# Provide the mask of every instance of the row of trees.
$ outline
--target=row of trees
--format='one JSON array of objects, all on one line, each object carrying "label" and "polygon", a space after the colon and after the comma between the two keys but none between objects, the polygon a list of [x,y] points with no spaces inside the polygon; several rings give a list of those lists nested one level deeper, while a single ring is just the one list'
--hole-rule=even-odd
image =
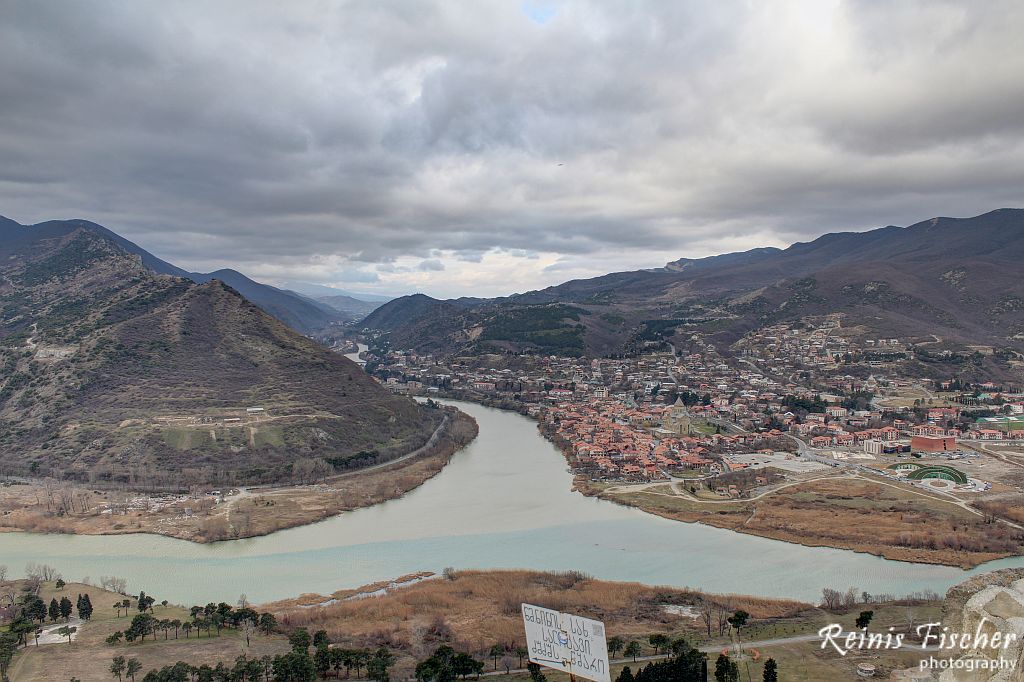
[{"label": "row of trees", "polygon": [[[289,634],[290,651],[282,655],[249,658],[244,655],[238,657],[232,667],[222,662],[214,666],[204,664],[197,666],[182,662],[147,672],[140,682],[306,682],[312,682],[333,672],[339,676],[343,667],[350,674],[354,667],[358,678],[365,667],[367,677],[378,682],[390,682],[389,670],[395,661],[395,656],[386,648],[382,647],[373,652],[363,649],[353,650],[333,647],[325,631],[319,631],[312,635],[303,627]],[[127,677],[132,682],[137,682],[136,676],[142,669],[137,659],[114,656],[110,668],[111,675],[121,682]]]},{"label": "row of trees", "polygon": [[[690,648],[665,660],[648,664],[634,675],[629,666],[625,667],[617,678],[615,682],[705,682],[708,673],[706,656],[695,649]],[[713,675],[715,682],[739,682],[740,678],[739,664],[727,655],[721,654],[716,661]],[[768,658],[763,668],[762,678],[763,682],[778,682],[778,666],[774,659]]]},{"label": "row of trees", "polygon": [[[277,619],[270,613],[261,613],[246,605],[236,608],[224,602],[217,604],[209,603],[205,606],[193,606],[190,610],[191,620],[182,621],[178,619],[158,619],[153,612],[154,599],[142,592],[137,599],[138,611],[127,628],[114,633],[107,638],[108,643],[114,645],[124,641],[130,643],[137,641],[144,642],[147,636],[155,637],[162,631],[165,640],[169,638],[169,634],[172,629],[176,640],[181,631],[188,639],[194,630],[198,639],[204,631],[212,638],[214,630],[219,637],[223,628],[239,630],[244,636],[248,647],[252,635],[259,631],[269,635],[277,629]],[[126,599],[114,604],[119,616],[122,608],[128,614],[131,600]],[[160,603],[166,608],[167,604],[165,600]]]}]

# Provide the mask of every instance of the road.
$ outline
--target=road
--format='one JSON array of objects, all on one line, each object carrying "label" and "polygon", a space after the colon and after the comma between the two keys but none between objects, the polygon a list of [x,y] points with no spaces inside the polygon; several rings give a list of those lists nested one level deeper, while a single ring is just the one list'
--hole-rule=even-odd
[{"label": "road", "polygon": [[[333,481],[389,467],[421,455],[436,444],[443,431],[448,425],[451,419],[447,411],[443,417],[441,424],[437,427],[423,446],[397,458],[367,467],[361,468],[348,472],[331,476],[323,481],[327,485]],[[261,486],[252,486],[239,488],[239,493],[231,498],[236,499],[251,495],[251,491],[269,492],[296,487],[291,485],[282,485],[268,484]]]}]

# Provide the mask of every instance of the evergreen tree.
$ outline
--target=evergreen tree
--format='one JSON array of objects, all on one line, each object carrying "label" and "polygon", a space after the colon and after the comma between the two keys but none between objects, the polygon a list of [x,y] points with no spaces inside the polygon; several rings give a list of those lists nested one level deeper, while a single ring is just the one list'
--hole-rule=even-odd
[{"label": "evergreen tree", "polygon": [[125,673],[131,678],[132,682],[135,682],[135,675],[142,670],[142,666],[138,659],[134,658],[129,658],[126,664]]},{"label": "evergreen tree", "polygon": [[59,604],[60,614],[65,620],[69,619],[73,611],[73,607],[70,599],[66,597],[62,597]]},{"label": "evergreen tree", "polygon": [[[531,682],[546,682],[547,678],[541,671],[541,667],[538,663],[530,662],[526,665],[530,676]],[[631,674],[629,679],[624,682],[632,682],[632,678]],[[621,676],[617,682],[623,682]]]},{"label": "evergreen tree", "polygon": [[126,661],[124,656],[116,656],[112,658],[112,663],[110,667],[110,671],[113,676],[116,676],[119,681],[122,680],[122,675],[125,669]]},{"label": "evergreen tree", "polygon": [[737,664],[731,660],[728,656],[721,654],[716,661],[714,676],[716,682],[738,682],[739,678],[739,670]]},{"label": "evergreen tree", "polygon": [[298,628],[290,634],[288,639],[293,651],[300,652],[304,654],[308,652],[308,649],[311,643],[311,638],[308,632],[305,628]]},{"label": "evergreen tree", "polygon": [[773,658],[767,658],[763,671],[763,682],[778,682],[777,665]]},{"label": "evergreen tree", "polygon": [[386,647],[379,647],[367,663],[367,674],[368,678],[377,682],[389,682],[390,678],[388,670],[395,662],[395,657]]},{"label": "evergreen tree", "polygon": [[60,608],[56,598],[52,598],[49,605],[48,614],[51,621],[56,622],[60,617]]},{"label": "evergreen tree", "polygon": [[435,650],[432,656],[416,665],[415,678],[421,682],[453,682],[456,678],[456,652],[450,646],[444,645]]}]

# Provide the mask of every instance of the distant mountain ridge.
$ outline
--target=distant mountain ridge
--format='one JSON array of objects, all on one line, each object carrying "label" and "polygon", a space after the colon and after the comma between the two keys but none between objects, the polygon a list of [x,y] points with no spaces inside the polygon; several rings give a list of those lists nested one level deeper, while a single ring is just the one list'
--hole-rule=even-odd
[{"label": "distant mountain ridge", "polygon": [[121,236],[101,225],[81,219],[48,221],[32,225],[22,225],[10,219],[0,216],[0,235],[18,238],[19,230],[35,231],[39,235],[57,236],[78,229],[86,229],[111,240],[127,252],[139,256],[144,266],[154,272],[186,278],[201,284],[216,279],[224,282],[255,304],[287,325],[304,334],[312,334],[329,328],[334,325],[359,319],[376,307],[353,305],[347,308],[340,308],[297,293],[257,282],[232,269],[223,269],[210,273],[190,272],[161,259]]},{"label": "distant mountain ridge", "polygon": [[[362,322],[362,326],[389,332],[394,344],[448,352],[464,349],[529,350],[548,352],[571,347],[572,354],[600,355],[627,351],[641,343],[689,330],[706,332],[728,345],[746,332],[773,323],[817,314],[842,313],[850,326],[861,325],[865,333],[909,337],[933,335],[952,342],[1024,349],[1024,281],[1021,263],[1024,258],[1024,209],[1006,208],[970,218],[934,218],[905,227],[890,226],[863,232],[833,233],[783,249],[763,248],[700,259],[675,259],[661,269],[620,272],[495,299],[461,299],[441,301],[421,296],[399,298],[382,306]],[[558,306],[564,317],[539,312],[544,307]]]}]

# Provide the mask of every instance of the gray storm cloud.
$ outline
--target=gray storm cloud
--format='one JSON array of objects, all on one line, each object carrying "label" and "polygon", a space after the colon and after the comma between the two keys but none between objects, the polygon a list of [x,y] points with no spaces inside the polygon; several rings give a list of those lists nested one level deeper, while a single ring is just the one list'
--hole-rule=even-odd
[{"label": "gray storm cloud", "polygon": [[[907,223],[935,215],[967,215],[1022,203],[1024,141],[1024,5],[1018,2],[680,2],[399,2],[45,2],[9,0],[0,7],[0,213],[27,223],[55,217],[85,217],[105,224],[173,262],[195,268],[230,265],[275,278],[313,272],[322,280],[376,281],[376,273],[417,273],[401,286],[421,288],[470,271],[477,292],[506,293],[551,283],[560,273],[591,274],[740,248],[783,244],[830,231]],[[488,253],[557,255],[487,282]]]}]

